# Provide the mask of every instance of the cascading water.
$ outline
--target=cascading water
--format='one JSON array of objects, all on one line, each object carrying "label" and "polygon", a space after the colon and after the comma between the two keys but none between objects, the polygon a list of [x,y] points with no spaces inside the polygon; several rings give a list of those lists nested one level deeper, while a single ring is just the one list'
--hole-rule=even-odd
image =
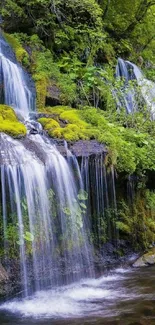
[{"label": "cascading water", "polygon": [[141,92],[146,104],[152,115],[153,120],[155,117],[155,83],[145,78],[142,73],[140,69],[134,64],[128,61],[127,60],[128,65],[132,68],[133,72],[134,75],[136,79],[139,86],[140,86]]},{"label": "cascading water", "polygon": [[[114,298],[124,300],[124,288],[123,293],[117,288],[122,286],[115,281],[122,280],[121,270],[107,277],[94,279],[94,259],[97,264],[99,273],[99,262],[97,254],[94,254],[91,243],[95,244],[98,253],[102,255],[106,243],[112,245],[112,251],[118,248],[117,243],[118,235],[116,227],[117,217],[117,210],[115,184],[115,173],[113,168],[106,169],[102,149],[99,154],[87,156],[86,151],[81,161],[77,161],[76,157],[70,152],[66,143],[64,147],[65,159],[59,152],[51,141],[45,136],[36,133],[42,133],[39,123],[35,121],[27,121],[28,134],[25,139],[15,140],[4,134],[0,134],[0,207],[2,214],[1,236],[4,246],[2,263],[17,285],[11,293],[22,289],[24,297],[5,303],[0,306],[2,313],[6,310],[24,316],[29,317],[27,323],[30,322],[30,318],[65,317],[79,317],[87,315],[98,315],[102,312],[109,314],[109,302]],[[16,62],[13,52],[1,36],[0,41],[0,81],[3,86],[0,90],[0,101],[11,106],[26,119],[33,108],[35,91],[34,93],[29,86],[29,77]],[[126,74],[126,84],[131,77],[123,62],[123,66],[118,74]],[[128,105],[128,112],[132,112],[131,97],[129,93],[125,100]],[[14,317],[11,313],[11,325]],[[108,304],[104,304],[107,298]]]},{"label": "cascading water", "polygon": [[126,108],[126,110],[128,114],[136,111],[137,109],[137,102],[135,99],[135,91],[134,87],[129,84],[130,79],[131,80],[134,80],[134,76],[132,72],[132,69],[128,66],[127,62],[122,59],[120,59],[119,57],[118,62],[116,69],[116,78],[121,79],[123,79],[123,83],[121,91],[121,95],[117,96],[117,102],[118,108],[122,107]]},{"label": "cascading water", "polygon": [[[20,285],[17,289],[22,287],[26,298],[14,300],[0,306],[0,310],[5,310],[29,317],[27,323],[33,317],[79,317],[88,315],[109,317],[109,309],[119,320],[118,303],[114,309],[114,298],[118,302],[126,300],[126,310],[129,311],[129,301],[131,286],[126,291],[120,282],[130,282],[130,278],[124,274],[124,270],[120,269],[109,276],[96,279],[83,280],[82,277],[94,277],[93,258],[93,252],[89,241],[90,229],[86,216],[90,216],[93,235],[97,237],[92,239],[97,247],[102,249],[104,243],[118,238],[116,223],[117,219],[117,210],[115,184],[115,173],[112,166],[107,173],[102,154],[89,157],[85,155],[82,159],[80,169],[76,158],[65,145],[66,159],[60,154],[54,145],[47,137],[39,135],[28,135],[26,140],[17,141],[6,135],[0,134],[0,193],[3,223],[4,261],[5,268],[11,268],[11,258],[20,268]],[[10,105],[26,119],[34,104],[34,95],[29,88],[27,83],[28,77],[17,63],[11,49],[4,40],[0,37],[0,78],[2,86],[0,93],[2,102]],[[132,93],[128,84],[130,80],[135,79],[144,91],[143,96],[153,112],[153,89],[151,100],[146,91],[146,85],[138,68],[130,62],[120,60],[117,69],[117,76],[125,78],[124,88],[126,88],[124,99],[120,98],[120,105],[125,105],[128,113],[132,112],[136,109],[135,98],[136,94]],[[131,201],[134,194],[132,179],[129,179],[128,192]],[[134,280],[134,297],[139,296]],[[40,127],[33,122],[36,132],[40,133]],[[58,285],[66,284],[75,283],[57,288]],[[121,311],[124,310],[124,305],[120,305]],[[19,274],[18,269],[16,275],[18,280]],[[139,283],[139,269],[137,275]],[[32,124],[28,123],[28,129]],[[141,295],[144,299],[144,291]],[[32,293],[36,294],[29,298]],[[11,325],[13,317],[11,314]],[[149,81],[147,85],[152,85]]]},{"label": "cascading water", "polygon": [[[61,155],[53,144],[44,136],[38,134],[28,136],[28,140],[36,150],[31,151],[20,141],[15,140],[4,134],[0,135],[1,145],[0,156],[1,168],[1,202],[3,219],[5,262],[7,268],[10,264],[10,258],[13,246],[20,264],[21,281],[23,282],[23,291],[26,296],[33,292],[65,283],[76,281],[86,276],[93,276],[92,255],[91,248],[88,239],[89,228],[86,223],[86,207],[85,203],[87,198],[84,191],[79,167],[75,156],[67,160]],[[4,103],[10,105],[26,119],[33,108],[35,92],[31,91],[29,84],[29,76],[25,73],[17,62],[13,53],[10,47],[1,35],[0,40],[0,69],[1,82],[3,85]],[[36,131],[40,130],[37,125]],[[32,128],[29,122],[28,127]]]},{"label": "cascading water", "polygon": [[126,108],[127,113],[132,113],[138,110],[138,104],[141,100],[138,96],[136,89],[133,84],[129,84],[131,80],[135,80],[140,89],[141,94],[148,109],[151,113],[153,120],[155,117],[155,84],[151,81],[145,78],[141,71],[136,65],[131,62],[127,61],[125,61],[119,57],[118,62],[116,69],[116,77],[123,80],[122,94],[118,96],[118,108],[122,107]]},{"label": "cascading water", "polygon": [[0,101],[1,102],[13,107],[17,113],[19,113],[24,119],[28,118],[30,111],[35,110],[35,89],[32,81],[30,77],[22,68],[17,62],[14,54],[11,48],[5,40],[1,34],[0,37],[0,80],[1,84]]},{"label": "cascading water", "polygon": [[94,157],[89,157],[83,156],[81,163],[81,173],[84,184],[84,188],[88,194],[88,209],[87,213],[90,217],[92,230],[95,235],[95,244],[101,248],[105,242],[112,242],[115,238],[115,243],[117,243],[118,235],[116,228],[117,214],[116,192],[115,189],[115,176],[113,167],[107,172],[105,164],[105,157],[102,155],[97,155]]},{"label": "cascading water", "polygon": [[[29,151],[20,143],[7,136],[2,134],[1,137],[1,177],[2,199],[2,207],[3,213],[5,246],[10,252],[9,243],[9,230],[11,226],[17,231],[17,235],[14,239],[14,244],[18,253],[19,248],[21,268],[21,276],[23,280],[23,286],[26,295],[32,291],[50,287],[57,284],[68,283],[80,279],[81,277],[93,275],[93,269],[91,265],[91,250],[88,241],[84,222],[85,206],[84,202],[85,198],[80,193],[80,187],[75,185],[82,181],[75,182],[70,166],[53,145],[52,146],[48,140],[43,138],[39,135],[35,136],[31,136],[31,140],[37,146],[41,147],[44,157],[43,162],[37,157]],[[34,289],[32,290],[31,276],[34,281]],[[31,283],[31,291],[28,290]],[[66,276],[61,275],[62,271]],[[29,255],[33,255],[29,259]]]}]

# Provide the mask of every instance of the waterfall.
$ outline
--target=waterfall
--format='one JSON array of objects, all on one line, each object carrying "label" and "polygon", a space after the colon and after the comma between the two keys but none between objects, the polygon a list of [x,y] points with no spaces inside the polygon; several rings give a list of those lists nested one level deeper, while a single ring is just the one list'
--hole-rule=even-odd
[{"label": "waterfall", "polygon": [[[5,134],[1,134],[0,137],[1,148],[0,153],[0,178],[1,188],[0,192],[3,222],[3,231],[4,253],[5,266],[9,269],[11,258],[20,261],[19,269],[20,271],[20,281],[23,287],[24,295],[27,296],[33,292],[59,285],[76,281],[84,277],[94,276],[91,246],[88,239],[89,233],[89,229],[86,216],[86,207],[87,194],[84,190],[80,171],[78,163],[76,159],[67,148],[67,153],[68,159],[65,159],[47,137],[36,134],[27,136],[28,141],[32,146],[31,150],[24,142],[13,139]],[[34,93],[29,85],[30,78],[23,70],[16,60],[12,50],[2,37],[0,37],[0,73],[1,83],[3,83],[4,103],[10,105],[26,119],[29,113],[33,109],[34,99]],[[34,121],[26,123],[28,129],[34,127],[36,132],[40,133],[40,126]]]},{"label": "waterfall", "polygon": [[117,244],[118,234],[116,229],[117,213],[116,193],[115,188],[115,174],[112,166],[108,171],[105,165],[105,157],[102,155],[97,155],[93,157],[83,157],[81,163],[81,172],[84,184],[84,187],[88,194],[88,209],[87,213],[91,221],[91,225],[92,231],[95,237],[94,241],[96,247],[102,248],[104,243],[109,242],[115,241]]},{"label": "waterfall", "polygon": [[[4,134],[0,134],[0,193],[3,223],[4,264],[7,269],[11,271],[12,261],[16,260],[18,272],[20,274],[19,287],[23,289],[24,295],[28,296],[34,292],[52,288],[59,285],[72,283],[86,277],[94,277],[93,242],[103,255],[103,244],[110,242],[115,245],[118,238],[116,226],[117,216],[117,209],[115,185],[115,173],[112,167],[107,171],[103,153],[89,156],[85,155],[78,161],[75,155],[71,153],[65,142],[64,147],[65,158],[60,154],[52,140],[42,134],[39,123],[32,121],[27,121],[27,130],[34,128],[36,132],[29,132],[26,139],[16,140]],[[3,84],[3,102],[12,106],[16,112],[20,112],[24,119],[28,117],[29,112],[33,109],[35,92],[28,76],[17,62],[11,49],[1,36],[0,41],[0,79]],[[117,75],[126,74],[126,84],[131,77],[125,63],[121,61],[122,66],[118,70]]]},{"label": "waterfall", "polygon": [[137,102],[135,98],[135,91],[134,87],[129,84],[129,83],[130,80],[134,80],[134,76],[131,69],[124,60],[119,58],[118,61],[118,63],[116,69],[116,78],[121,79],[123,79],[123,86],[121,86],[121,95],[120,93],[118,97],[117,95],[117,103],[118,109],[122,107],[124,107],[129,115],[129,113],[131,113],[135,112],[137,109]]},{"label": "waterfall", "polygon": [[118,62],[116,69],[116,77],[120,79],[123,79],[123,84],[124,84],[121,90],[122,94],[118,96],[118,108],[122,107],[126,108],[127,113],[132,113],[138,110],[138,105],[137,101],[140,102],[141,100],[138,96],[136,89],[136,87],[132,84],[130,84],[131,79],[133,81],[135,80],[140,89],[141,94],[146,106],[151,113],[151,115],[153,119],[155,118],[154,113],[155,115],[155,84],[151,81],[145,78],[143,74],[139,68],[136,65],[129,61],[125,61],[119,57]]},{"label": "waterfall", "polygon": [[0,102],[10,106],[14,108],[17,113],[25,119],[27,119],[30,111],[34,110],[35,106],[35,91],[33,83],[30,77],[22,68],[17,62],[14,54],[11,48],[0,34],[0,81],[1,83]]},{"label": "waterfall", "polygon": [[15,250],[19,253],[21,277],[25,294],[27,295],[34,291],[48,288],[57,284],[69,283],[84,277],[93,275],[93,268],[91,264],[91,248],[88,241],[85,220],[85,198],[80,195],[82,180],[78,170],[78,180],[76,181],[71,165],[62,156],[58,151],[55,146],[51,144],[47,138],[44,138],[39,135],[31,136],[31,140],[36,146],[40,147],[44,157],[42,161],[33,153],[27,149],[19,142],[6,135],[1,134],[1,168],[2,208],[4,227],[4,245],[10,253],[10,231],[16,231],[14,240]]}]

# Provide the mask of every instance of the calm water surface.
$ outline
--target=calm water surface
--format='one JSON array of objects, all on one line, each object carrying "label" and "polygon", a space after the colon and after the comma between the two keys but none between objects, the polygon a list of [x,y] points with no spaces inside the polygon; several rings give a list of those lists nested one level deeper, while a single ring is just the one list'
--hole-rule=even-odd
[{"label": "calm water surface", "polygon": [[28,299],[20,300],[13,300],[0,305],[0,325],[30,325],[34,324],[43,325],[109,325],[155,325],[155,267],[136,269],[117,269],[106,276],[95,279],[84,280],[76,284],[45,292],[43,291]]}]

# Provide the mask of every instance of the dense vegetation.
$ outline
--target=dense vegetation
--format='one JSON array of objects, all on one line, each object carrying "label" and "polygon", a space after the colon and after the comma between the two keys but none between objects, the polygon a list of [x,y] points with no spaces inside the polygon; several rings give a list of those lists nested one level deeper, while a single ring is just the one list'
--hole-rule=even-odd
[{"label": "dense vegetation", "polygon": [[[118,172],[126,176],[135,173],[138,178],[139,186],[143,189],[141,197],[137,194],[132,210],[121,201],[119,210],[117,227],[126,236],[130,235],[134,245],[136,240],[145,246],[154,240],[154,201],[149,201],[148,197],[154,199],[153,194],[145,191],[148,173],[155,171],[155,122],[151,120],[150,114],[142,101],[139,101],[139,111],[134,114],[127,115],[123,106],[118,113],[116,107],[116,102],[111,89],[120,89],[123,81],[115,79],[115,68],[118,56],[133,61],[142,68],[147,77],[155,81],[155,39],[154,35],[155,25],[155,0],[132,0],[128,1],[118,0],[44,0],[3,0],[0,5],[0,12],[2,19],[1,26],[5,37],[14,49],[17,59],[31,74],[36,84],[37,96],[37,108],[40,112],[49,113],[51,118],[40,118],[40,122],[49,136],[73,141],[81,139],[95,139],[107,145],[108,151],[106,162],[108,167],[113,165]],[[4,115],[1,107],[0,114],[5,123],[0,131],[5,131],[14,136],[25,133],[25,129],[18,123],[19,130],[15,131],[15,116],[10,123]],[[136,239],[132,231],[136,224]],[[142,232],[144,227],[148,230],[147,234]],[[5,129],[7,122],[9,127]]]},{"label": "dense vegetation", "polygon": [[[5,31],[4,35],[15,51],[18,61],[31,73],[36,83],[37,95],[37,106],[40,111],[50,111],[49,106],[62,105],[67,105],[79,110],[59,114],[59,109],[56,114],[72,123],[62,129],[53,122],[47,123],[43,120],[43,125],[47,124],[45,128],[51,136],[63,138],[67,140],[89,139],[94,138],[101,142],[105,142],[109,147],[109,158],[119,171],[125,171],[129,173],[142,172],[147,169],[155,170],[154,158],[154,122],[151,121],[144,105],[140,101],[139,108],[140,112],[132,116],[126,116],[123,106],[120,115],[116,113],[116,105],[111,88],[120,89],[122,81],[114,79],[116,61],[119,56],[132,60],[143,67],[149,77],[154,79],[155,49],[154,31],[155,25],[154,19],[155,11],[155,2],[148,0],[131,0],[124,4],[123,0],[113,1],[101,1],[89,0],[81,1],[71,0],[65,1],[61,0],[29,0],[25,3],[21,0],[14,1],[6,0],[1,3],[2,27]],[[81,120],[82,128],[77,125],[75,115]]]}]

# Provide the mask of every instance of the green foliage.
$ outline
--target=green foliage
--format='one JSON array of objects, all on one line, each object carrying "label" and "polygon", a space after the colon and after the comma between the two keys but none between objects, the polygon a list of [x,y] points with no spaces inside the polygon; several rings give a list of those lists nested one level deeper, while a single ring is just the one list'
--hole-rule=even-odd
[{"label": "green foliage", "polygon": [[[107,165],[114,165],[119,172],[125,171],[126,173],[131,174],[136,171],[140,175],[147,170],[155,170],[155,146],[154,142],[155,130],[155,122],[148,119],[148,115],[145,111],[143,112],[132,114],[127,116],[123,111],[119,113],[115,112],[111,115],[111,109],[105,112],[95,108],[89,107],[84,107],[80,110],[71,109],[70,107],[54,107],[47,110],[51,114],[53,114],[53,118],[57,121],[54,127],[50,127],[50,120],[40,120],[42,124],[51,137],[65,138],[68,141],[75,141],[81,139],[92,139],[94,138],[100,142],[106,144],[108,149],[106,160]],[[62,127],[58,126],[58,121],[64,121],[64,126]]]},{"label": "green foliage", "polygon": [[[154,20],[155,4],[153,0],[134,0],[123,2],[123,0],[113,0],[109,1],[99,0],[79,0],[56,0],[52,1],[48,0],[30,0],[25,3],[23,0],[4,0],[0,5],[0,12],[3,18],[3,25],[5,30],[9,32],[15,32],[28,33],[29,35],[36,34],[42,39],[47,48],[55,52],[56,57],[66,53],[73,57],[76,54],[81,61],[86,62],[90,65],[95,62],[99,63],[108,62],[113,62],[116,55],[128,56],[138,58],[139,55],[144,54],[144,60],[154,62],[154,40],[153,33],[155,24]],[[147,56],[149,52],[149,59]]]},{"label": "green foliage", "polygon": [[117,5],[114,0],[109,2],[92,0],[77,1],[67,0],[53,0],[55,1],[45,0],[29,1],[25,3],[21,0],[15,1],[9,0],[5,0],[1,6],[1,13],[4,20],[4,27],[6,31],[11,31],[11,35],[6,34],[7,39],[13,47],[20,62],[26,66],[32,74],[36,83],[37,95],[37,106],[38,110],[44,110],[46,99],[50,93],[49,89],[51,85],[57,87],[59,94],[59,103],[63,105],[70,105],[74,107],[89,105],[103,109],[115,109],[115,103],[110,88],[114,82],[114,65],[118,56],[129,58],[141,65],[146,66],[146,73],[151,79],[155,80],[154,67],[155,48],[154,33],[155,24],[154,19],[155,6],[153,1],[147,1],[135,0],[129,1],[124,5],[122,0],[117,1]]},{"label": "green foliage", "polygon": [[145,194],[146,196],[146,207],[151,210],[152,213],[155,213],[155,193],[153,192],[148,191],[150,190],[146,190]]},{"label": "green foliage", "polygon": [[149,248],[150,244],[154,244],[155,240],[155,206],[154,193],[148,190],[138,190],[135,196],[131,206],[126,202],[122,200],[118,204],[119,209],[118,210],[118,220],[116,223],[117,229],[119,230],[121,238],[123,238],[129,241],[135,250],[138,249],[142,249]]},{"label": "green foliage", "polygon": [[23,124],[19,122],[12,108],[6,105],[0,105],[0,132],[3,132],[8,134],[14,137],[21,137],[26,135],[26,128]]},{"label": "green foliage", "polygon": [[[5,229],[3,229],[3,224],[1,225],[1,229],[3,245],[5,240],[5,245],[7,245],[7,251],[5,251],[5,256],[6,254],[8,258],[19,259],[20,251],[19,246],[23,246],[24,244],[27,255],[31,255],[32,253],[32,242],[37,239],[37,235],[35,236],[30,232],[29,228],[28,209],[27,202],[25,197],[21,200],[22,216],[23,216],[21,225],[18,223],[18,219],[16,213],[11,213],[9,208],[9,204],[7,205],[9,214],[8,213],[8,218],[7,223]],[[2,258],[4,254],[4,253],[2,248],[1,252]]]},{"label": "green foliage", "polygon": [[32,74],[33,78],[36,83],[37,99],[37,106],[38,110],[43,110],[45,106],[46,97],[48,94],[48,86],[50,87],[53,83],[59,89],[60,93],[60,102],[63,104],[71,104],[76,98],[76,87],[74,83],[67,73],[61,73],[58,64],[53,61],[53,55],[51,51],[45,48],[42,41],[39,39],[37,35],[33,35],[29,37],[24,34],[18,34],[18,38],[31,50],[31,58],[30,71]]},{"label": "green foliage", "polygon": [[120,221],[117,221],[116,224],[116,226],[120,233],[121,232],[122,232],[129,235],[131,232],[131,231],[130,227],[126,224]]}]

